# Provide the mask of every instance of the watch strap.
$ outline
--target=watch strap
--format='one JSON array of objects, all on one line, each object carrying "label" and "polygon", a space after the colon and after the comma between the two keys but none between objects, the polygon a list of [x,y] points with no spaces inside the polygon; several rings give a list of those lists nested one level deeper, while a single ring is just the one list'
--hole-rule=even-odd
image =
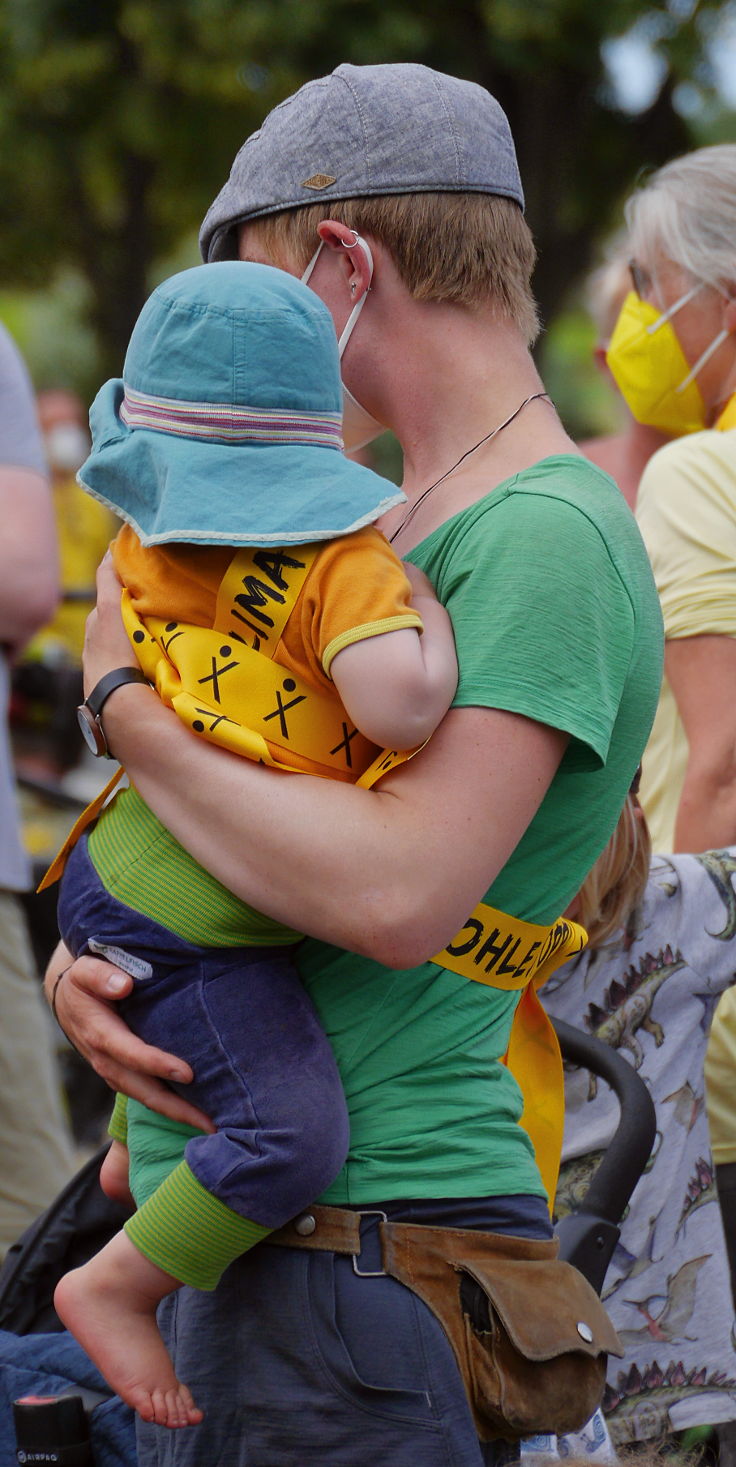
[{"label": "watch strap", "polygon": [[99,718],[105,703],[110,695],[119,687],[128,683],[142,683],[150,686],[149,680],[139,666],[127,666],[115,669],[104,675],[98,682],[85,700],[85,705],[95,719]]}]

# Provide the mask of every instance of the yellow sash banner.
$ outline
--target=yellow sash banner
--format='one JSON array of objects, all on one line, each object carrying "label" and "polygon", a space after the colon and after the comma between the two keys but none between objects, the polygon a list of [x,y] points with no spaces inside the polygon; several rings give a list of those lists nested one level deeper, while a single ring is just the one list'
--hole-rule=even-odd
[{"label": "yellow sash banner", "polygon": [[309,771],[324,777],[371,784],[410,755],[404,751],[380,751],[351,724],[335,694],[320,691],[273,659],[275,651],[320,547],[309,545],[283,550],[243,548],[233,556],[218,590],[214,626],[206,628],[150,616],[141,621],[126,590],[122,596],[123,619],[141,667],[162,698],[191,730],[227,749],[273,767],[294,771],[308,761]]},{"label": "yellow sash banner", "polygon": [[[235,753],[291,773],[300,770],[300,758],[309,761],[309,773],[369,787],[418,751],[380,751],[351,724],[336,696],[321,692],[272,658],[320,547],[313,543],[288,550],[246,548],[235,552],[218,589],[214,625],[210,629],[156,617],[139,618],[127,589],[123,591],[121,606],[124,623],[140,666],[163,699],[193,732]],[[61,877],[70,850],[98,814],[123,773],[120,769],[79,817],[37,889],[41,892]],[[298,756],[289,763],[290,752]]]},{"label": "yellow sash banner", "polygon": [[512,1025],[505,1062],[519,1085],[525,1102],[520,1123],[530,1136],[552,1211],[559,1170],[564,1122],[564,1087],[561,1055],[555,1031],[536,992],[557,967],[584,948],[588,936],[581,926],[562,917],[549,926],[527,923],[480,902],[462,929],[432,962],[463,977],[501,990],[522,992]]},{"label": "yellow sash banner", "polygon": [[39,893],[51,886],[61,877],[69,854],[87,827],[96,819],[125,772],[122,767],[118,767],[103,788],[77,819],[37,888]]}]

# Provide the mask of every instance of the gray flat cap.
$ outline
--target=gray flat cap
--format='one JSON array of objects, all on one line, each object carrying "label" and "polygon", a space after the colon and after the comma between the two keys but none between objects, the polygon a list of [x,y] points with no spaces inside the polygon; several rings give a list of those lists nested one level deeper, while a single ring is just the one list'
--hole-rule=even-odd
[{"label": "gray flat cap", "polygon": [[523,209],[524,201],[513,141],[505,113],[483,87],[410,62],[369,66],[340,65],[328,76],[311,81],[274,109],[236,155],[230,177],[208,211],[200,231],[200,249],[205,262],[237,257],[236,225],[248,219],[323,200],[430,191],[483,192],[513,198]]}]

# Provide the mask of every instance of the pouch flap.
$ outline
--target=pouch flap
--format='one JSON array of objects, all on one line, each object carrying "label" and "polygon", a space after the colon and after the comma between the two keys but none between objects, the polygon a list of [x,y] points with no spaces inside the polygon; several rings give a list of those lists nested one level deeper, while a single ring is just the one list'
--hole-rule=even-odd
[{"label": "pouch flap", "polygon": [[581,1352],[592,1358],[604,1353],[623,1356],[623,1346],[598,1296],[584,1277],[574,1266],[559,1260],[522,1260],[493,1258],[487,1265],[479,1260],[456,1262],[455,1268],[475,1279],[502,1323],[513,1345],[529,1361],[545,1361],[569,1352]]}]

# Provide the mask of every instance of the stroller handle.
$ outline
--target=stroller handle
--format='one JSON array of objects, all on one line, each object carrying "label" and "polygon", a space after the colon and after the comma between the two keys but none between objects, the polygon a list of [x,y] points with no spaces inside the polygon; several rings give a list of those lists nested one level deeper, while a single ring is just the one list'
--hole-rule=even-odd
[{"label": "stroller handle", "polygon": [[613,1223],[619,1222],[652,1151],[656,1133],[655,1109],[649,1090],[639,1075],[617,1050],[559,1019],[553,1017],[552,1022],[558,1037],[564,1060],[587,1069],[610,1085],[619,1100],[621,1111],[618,1126],[586,1192],[583,1207],[584,1212],[593,1212]]},{"label": "stroller handle", "polygon": [[626,1060],[608,1045],[559,1019],[553,1017],[552,1022],[558,1037],[564,1060],[587,1069],[610,1085],[621,1106],[618,1126],[588,1187],[582,1203],[575,1211],[558,1220],[556,1230],[559,1243],[559,1256],[578,1268],[598,1292],[602,1292],[605,1275],[620,1234],[618,1225],[651,1153],[656,1133],[655,1109],[647,1085]]}]

